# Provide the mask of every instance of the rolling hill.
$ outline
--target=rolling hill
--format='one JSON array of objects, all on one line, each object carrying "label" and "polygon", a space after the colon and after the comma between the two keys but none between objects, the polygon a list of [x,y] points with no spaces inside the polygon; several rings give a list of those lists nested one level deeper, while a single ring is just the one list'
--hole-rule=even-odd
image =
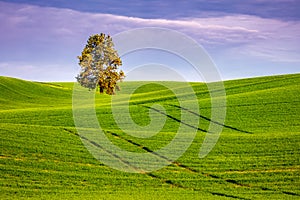
[{"label": "rolling hill", "polygon": [[[211,103],[207,85],[203,83],[188,83],[194,90],[200,110],[199,119],[200,127],[190,127],[196,130],[196,136],[189,148],[177,161],[159,170],[147,173],[127,173],[110,168],[94,158],[84,146],[74,124],[72,106],[73,83],[46,83],[32,82],[6,77],[0,77],[0,138],[1,143],[0,158],[0,199],[196,199],[300,199],[300,147],[300,74],[285,75],[226,81],[224,83],[226,91],[226,119],[224,123],[211,121]],[[130,152],[152,153],[166,145],[173,139],[178,128],[189,125],[189,121],[181,122],[180,113],[195,115],[194,111],[182,108],[179,103],[175,94],[159,82],[124,82],[120,84],[122,89],[117,95],[119,100],[115,106],[117,110],[126,104],[125,96],[129,94],[132,88],[137,88],[130,98],[129,107],[131,116],[136,124],[144,126],[150,123],[149,110],[152,110],[154,116],[163,114],[166,118],[166,123],[157,135],[149,137],[137,137],[124,133],[114,120],[111,108],[111,96],[96,94],[95,99],[97,118],[106,136],[114,144]],[[199,150],[211,122],[224,128],[215,147],[205,158],[198,158]],[[165,82],[182,91],[182,96],[190,95],[184,84],[177,82]],[[165,108],[164,112],[153,109],[152,104],[160,104]],[[125,126],[127,130],[134,132],[131,125]],[[114,156],[113,152],[108,152],[109,156]],[[122,158],[114,157],[121,162]]]}]

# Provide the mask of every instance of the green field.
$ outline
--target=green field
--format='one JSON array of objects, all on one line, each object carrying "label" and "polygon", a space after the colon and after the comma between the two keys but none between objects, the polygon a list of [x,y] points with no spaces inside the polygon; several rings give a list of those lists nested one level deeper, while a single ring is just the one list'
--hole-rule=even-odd
[{"label": "green field", "polygon": [[[199,121],[201,126],[197,127],[197,134],[188,150],[175,162],[159,170],[147,173],[129,173],[112,169],[94,158],[84,146],[74,124],[72,108],[72,99],[73,83],[43,83],[31,82],[0,76],[0,175],[0,199],[194,199],[300,199],[300,74],[287,75],[225,81],[227,113],[225,123],[218,124],[224,128],[215,147],[205,158],[199,158],[199,150],[209,125],[211,107],[210,96],[206,85],[202,83],[190,83],[196,94],[200,109]],[[147,138],[138,138],[124,133],[115,122],[111,112],[111,96],[96,94],[96,111],[99,122],[105,133],[112,143],[127,151],[144,153],[157,150],[170,143],[181,123],[179,113],[184,112],[193,115],[192,111],[179,109],[176,95],[159,83],[144,82],[132,95],[130,101],[130,112],[135,123],[144,126],[150,122],[148,107],[156,103],[164,106],[167,117],[165,125],[157,135]],[[119,97],[126,94],[139,82],[122,82]],[[179,88],[182,83],[174,82],[167,82]],[[181,92],[187,91],[183,87]],[[124,106],[121,101],[120,106]]]}]

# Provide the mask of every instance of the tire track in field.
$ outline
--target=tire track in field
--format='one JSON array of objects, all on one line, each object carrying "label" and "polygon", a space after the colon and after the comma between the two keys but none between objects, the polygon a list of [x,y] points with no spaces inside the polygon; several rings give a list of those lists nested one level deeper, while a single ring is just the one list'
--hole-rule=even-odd
[{"label": "tire track in field", "polygon": [[150,153],[167,161],[171,163],[173,162],[173,161],[166,157],[157,153],[158,152],[153,151],[147,147],[144,146],[133,141],[129,139],[127,139],[123,137],[122,137],[119,135],[110,131],[106,131],[106,133],[108,133],[118,138],[119,139],[123,140],[131,144],[144,150],[149,153]]},{"label": "tire track in field", "polygon": [[296,196],[300,196],[299,194],[293,193],[295,192],[282,191],[282,193],[289,195]]},{"label": "tire track in field", "polygon": [[171,119],[185,125],[189,127],[197,130],[200,131],[207,133],[209,133],[208,131],[195,126],[191,125],[176,118],[160,110],[149,106],[144,106],[144,105],[142,106],[152,110],[156,111],[156,112],[166,116]]},{"label": "tire track in field", "polygon": [[215,192],[211,192],[212,195],[222,196],[225,197],[237,199],[247,200],[251,200],[251,199],[240,197],[232,195],[229,195],[221,193]]},{"label": "tire track in field", "polygon": [[[123,137],[119,135],[116,133],[110,131],[106,131],[106,133],[108,133],[117,138],[127,142],[146,151],[147,152],[166,160],[167,161],[172,163],[176,166],[192,173],[199,173],[207,177],[210,177],[215,179],[224,180],[224,179],[221,178],[217,176],[201,172],[176,161],[174,162],[168,158],[164,156],[157,153],[158,152],[153,151],[147,147],[146,147],[131,140]],[[189,189],[200,190],[198,189],[186,187],[180,184],[176,183],[175,183],[171,180],[160,177],[152,173],[144,173],[147,175],[153,178],[158,179],[162,182],[170,185],[174,187],[185,189]],[[213,195],[217,195],[220,196],[233,198],[238,199],[248,200],[247,198],[231,195],[220,193],[208,191],[204,191],[210,193]],[[238,183],[233,180],[225,180],[228,183],[229,183],[240,186],[247,186]]]},{"label": "tire track in field", "polygon": [[[124,161],[121,157],[106,149],[102,147],[98,144],[95,142],[91,141],[85,137],[80,135],[77,133],[73,131],[66,128],[63,128],[63,130],[80,137],[80,138],[85,140],[89,142],[91,144],[99,148],[112,156],[128,166],[129,167],[136,170],[136,171],[140,171],[139,169],[131,165],[130,162]],[[158,154],[159,153],[154,152],[148,148],[141,145],[133,141],[122,137],[115,133],[108,131],[105,132],[108,133],[119,139],[123,140],[133,145],[143,149],[143,150],[157,156],[170,162],[172,162],[171,160],[163,156]],[[175,187],[185,189],[190,189],[190,188],[182,186],[182,185],[175,183],[173,181],[166,179],[164,179],[152,173],[143,173],[146,175],[151,177],[152,178],[158,179],[162,182],[170,185],[173,187]]]},{"label": "tire track in field", "polygon": [[[176,166],[192,173],[196,173],[208,177],[219,180],[221,180],[239,187],[256,188],[266,191],[265,190],[276,192],[280,192],[287,195],[298,196],[300,196],[299,194],[292,192],[284,191],[280,191],[264,187],[259,187],[251,186],[247,184],[243,184],[236,181],[237,180],[229,179],[224,179],[221,177],[214,175],[202,172],[198,170],[192,168],[176,161],[174,162],[166,157],[155,152],[148,148],[129,139],[127,139],[117,134],[110,131],[106,131],[106,133],[108,133],[117,138],[125,141],[137,147],[141,148],[147,152],[166,160],[166,161],[171,162]],[[66,128],[62,129],[67,132],[75,135],[87,141],[91,144],[99,148],[112,156],[117,159],[124,164],[133,169],[137,171],[139,171],[139,169],[134,166],[133,166],[128,162],[124,160],[119,156],[108,150],[100,146],[100,145],[93,141],[91,141],[87,138],[86,138],[71,130]],[[152,173],[143,173],[146,175],[153,178],[157,179],[166,184],[169,184],[170,186],[189,190],[191,189],[196,190],[200,190],[195,188],[190,188],[177,183],[175,183],[171,180],[160,177]],[[221,196],[231,198],[237,199],[250,200],[249,199],[233,195],[230,195],[222,193],[202,190],[202,191],[207,192],[213,195]]]},{"label": "tire track in field", "polygon": [[214,121],[209,118],[199,114],[186,108],[180,106],[169,104],[169,105],[180,109],[188,112],[196,116],[212,123],[222,126],[226,128],[240,132],[249,134],[253,134],[252,132],[246,131],[230,126],[226,125],[216,121]]},{"label": "tire track in field", "polygon": [[171,186],[183,189],[193,190],[196,191],[201,191],[209,193],[216,196],[219,196],[231,198],[245,200],[252,200],[247,198],[246,198],[233,195],[226,194],[217,192],[213,192],[205,190],[198,189],[186,187],[180,184],[176,183],[175,184],[172,180],[164,179],[152,173],[147,173],[149,174],[145,174],[155,179],[158,179],[164,183],[171,185]]},{"label": "tire track in field", "polygon": [[[230,184],[232,184],[238,187],[255,188],[257,188],[263,190],[267,190],[275,192],[280,192],[287,195],[298,196],[300,196],[300,195],[292,192],[280,191],[277,190],[264,187],[258,187],[240,183],[238,181],[231,179],[225,179],[219,176],[207,173],[202,172],[185,165],[177,161],[174,162],[168,158],[155,152],[148,148],[129,139],[125,138],[121,136],[116,133],[110,131],[106,131],[106,133],[108,133],[117,138],[127,142],[146,151],[147,152],[157,156],[167,161],[172,163],[176,166],[192,173],[198,174],[215,179],[224,181]],[[144,173],[147,175],[153,178],[159,179],[162,182],[171,185],[171,186],[186,189],[192,189],[184,186],[167,179],[164,179],[152,173]],[[248,200],[246,198],[236,196],[216,192],[206,191],[205,191],[214,195],[222,196],[231,198]],[[196,191],[198,189],[192,188]]]},{"label": "tire track in field", "polygon": [[130,168],[135,170],[138,171],[138,167],[137,169],[136,167],[131,165],[130,162],[127,161],[122,159],[123,158],[115,154],[109,150],[105,148],[102,147],[102,146],[95,142],[90,140],[87,138],[83,136],[78,134],[79,133],[75,133],[71,130],[64,128],[64,130],[68,132],[76,135],[80,137],[80,138],[85,140],[96,147],[100,148],[102,150],[108,154],[119,160],[121,162],[126,165]]},{"label": "tire track in field", "polygon": [[169,162],[172,163],[177,166],[186,170],[190,172],[197,173],[198,173],[198,171],[189,167],[178,162],[177,161],[173,162],[174,161],[164,156],[157,153],[158,152],[153,151],[147,147],[146,147],[131,140],[123,137],[117,134],[110,131],[106,131],[106,133],[108,133],[118,138],[119,139],[123,140],[129,143],[146,151],[147,152],[152,154]]}]

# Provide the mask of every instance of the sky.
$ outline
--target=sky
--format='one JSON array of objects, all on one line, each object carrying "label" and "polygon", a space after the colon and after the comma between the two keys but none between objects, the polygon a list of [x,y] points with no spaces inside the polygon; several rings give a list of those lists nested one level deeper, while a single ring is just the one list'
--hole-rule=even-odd
[{"label": "sky", "polygon": [[[208,1],[200,0],[131,0],[125,1],[109,0],[73,0],[72,2],[65,0],[42,1],[36,0],[0,0],[0,75],[36,81],[75,81],[74,77],[79,73],[78,58],[90,35],[103,32],[115,38],[126,31],[149,27],[157,27],[177,31],[197,42],[207,53],[215,65],[222,80],[271,75],[277,74],[300,73],[300,0],[213,0]],[[190,65],[162,52],[149,49],[121,56],[123,63],[122,69],[129,75],[125,80],[157,80],[172,79],[175,75],[182,74],[185,81],[202,81],[189,70]],[[159,66],[174,67],[174,73],[165,71],[159,74]],[[139,65],[144,67],[134,71]],[[168,36],[162,40],[169,40]]]}]

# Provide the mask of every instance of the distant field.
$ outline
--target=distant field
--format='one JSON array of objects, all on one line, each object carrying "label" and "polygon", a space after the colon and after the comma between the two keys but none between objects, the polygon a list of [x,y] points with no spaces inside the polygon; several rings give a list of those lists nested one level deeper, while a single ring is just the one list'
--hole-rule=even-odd
[{"label": "distant field", "polygon": [[[199,125],[196,137],[188,150],[174,163],[157,171],[149,173],[128,173],[114,170],[96,160],[83,145],[74,125],[72,109],[72,97],[73,83],[43,83],[31,82],[0,76],[0,199],[165,199],[300,199],[300,74],[286,75],[227,81],[224,83],[226,91],[227,113],[222,133],[214,149],[203,159],[198,158],[199,150],[209,125],[211,106],[209,93],[206,85],[202,83],[190,83],[194,90],[200,107]],[[159,149],[169,143],[180,125],[180,112],[186,112],[175,106],[179,105],[175,95],[158,83],[143,82],[144,86],[137,89],[130,99],[130,110],[133,120],[140,125],[147,125],[150,121],[147,107],[157,103],[163,105],[168,116],[165,125],[158,135],[148,138],[137,138],[124,133],[113,120],[110,103],[111,96],[96,94],[96,112],[101,126],[112,143],[128,151],[145,153]],[[139,82],[125,82],[121,84],[122,91],[117,95],[121,97]],[[180,83],[170,82],[176,86],[180,87]]]}]

